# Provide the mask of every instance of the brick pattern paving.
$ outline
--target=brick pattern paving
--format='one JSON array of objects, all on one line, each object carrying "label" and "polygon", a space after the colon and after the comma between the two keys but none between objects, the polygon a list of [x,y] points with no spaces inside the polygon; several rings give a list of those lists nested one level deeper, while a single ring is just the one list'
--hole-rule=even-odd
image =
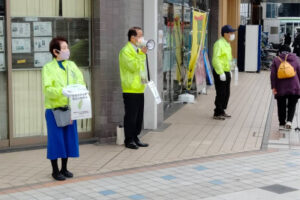
[{"label": "brick pattern paving", "polygon": [[[124,146],[110,145],[84,145],[80,146],[80,159],[70,159],[69,168],[77,177],[104,173],[113,171],[183,160],[248,151],[260,150],[271,98],[271,92],[269,84],[269,72],[261,72],[260,74],[254,73],[240,73],[238,85],[232,82],[232,92],[227,113],[232,114],[232,118],[224,121],[212,120],[215,93],[213,88],[208,88],[208,95],[203,95],[199,96],[196,103],[186,105],[165,121],[171,125],[162,132],[157,132],[153,131],[146,134],[142,140],[150,144],[150,147],[137,150],[124,149]],[[51,168],[50,163],[46,158],[46,149],[0,154],[0,189],[9,188],[26,185],[51,182]]]}]

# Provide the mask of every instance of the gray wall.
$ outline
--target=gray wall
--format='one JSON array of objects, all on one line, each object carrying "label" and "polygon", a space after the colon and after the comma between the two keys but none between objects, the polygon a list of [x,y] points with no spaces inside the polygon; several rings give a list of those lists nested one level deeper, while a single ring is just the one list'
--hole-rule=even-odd
[{"label": "gray wall", "polygon": [[93,3],[93,31],[92,29],[93,39],[93,47],[92,83],[93,99],[94,125],[93,129],[96,137],[99,137],[101,142],[113,141],[116,133],[116,126],[119,124],[123,124],[123,118],[124,112],[122,94],[120,82],[118,59],[118,54],[120,50],[127,42],[127,33],[129,28],[133,26],[138,26],[143,27],[143,0],[94,0]]}]

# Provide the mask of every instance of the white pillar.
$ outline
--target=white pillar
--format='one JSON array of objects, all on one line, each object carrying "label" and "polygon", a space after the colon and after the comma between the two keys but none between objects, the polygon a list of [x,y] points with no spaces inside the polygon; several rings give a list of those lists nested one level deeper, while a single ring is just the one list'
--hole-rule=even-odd
[{"label": "white pillar", "polygon": [[[144,0],[144,36],[145,40],[152,39],[156,42],[156,47],[152,50],[148,52],[148,57],[150,74],[151,80],[153,80],[157,85],[157,59],[158,25],[158,4],[157,0]],[[145,96],[144,119],[144,129],[156,129],[157,127],[158,122],[157,111],[157,106],[153,97],[150,90],[147,88],[145,92]]]}]

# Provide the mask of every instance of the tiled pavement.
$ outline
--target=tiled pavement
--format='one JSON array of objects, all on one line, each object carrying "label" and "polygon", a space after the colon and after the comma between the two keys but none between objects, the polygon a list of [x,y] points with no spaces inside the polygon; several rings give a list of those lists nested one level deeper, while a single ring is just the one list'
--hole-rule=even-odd
[{"label": "tiled pavement", "polygon": [[[140,167],[157,164],[188,159],[205,157],[216,155],[248,151],[259,150],[261,147],[271,96],[271,92],[269,84],[269,72],[261,72],[260,74],[254,73],[240,73],[238,85],[233,82],[230,102],[227,113],[232,114],[232,118],[224,121],[212,120],[215,93],[214,88],[210,88],[207,95],[200,95],[195,104],[190,104],[186,105],[164,122],[169,125],[165,130],[148,132],[142,140],[149,143],[151,147],[145,148],[141,148],[137,151],[126,149],[122,146],[112,145],[84,145],[80,146],[80,159],[70,159],[69,166],[77,177],[102,173],[136,167]],[[0,189],[46,182],[52,181],[50,163],[46,158],[46,149],[35,150],[0,154]]]},{"label": "tiled pavement", "polygon": [[[75,174],[76,178],[62,183],[52,182],[50,175],[50,163],[45,159],[46,149],[0,154],[0,199],[54,199],[63,199],[67,200],[78,199],[200,199],[211,197],[207,199],[283,199],[297,199],[287,197],[299,192],[290,192],[279,195],[259,188],[277,183],[300,189],[296,183],[299,172],[299,151],[268,152],[260,151],[265,130],[271,97],[269,82],[269,75],[266,71],[259,74],[241,73],[239,79],[239,84],[232,84],[232,93],[228,112],[234,117],[224,121],[216,121],[212,119],[214,88],[208,90],[208,95],[199,96],[196,103],[186,105],[164,122],[169,125],[165,130],[148,132],[142,140],[150,143],[150,147],[137,150],[137,151],[126,149],[122,146],[110,145],[84,145],[80,146],[81,155],[79,159],[71,159],[69,167]],[[271,131],[275,131],[277,126],[273,125]],[[245,154],[240,152],[251,152]]]},{"label": "tiled pavement", "polygon": [[300,200],[300,151],[278,151],[276,152],[262,152],[242,153],[232,156],[219,156],[208,159],[194,159],[187,162],[181,161],[166,165],[162,164],[157,166],[141,168],[133,170],[123,170],[117,173],[109,173],[104,176],[93,176],[75,179],[58,184],[54,185],[49,184],[37,185],[27,188],[18,188],[13,194],[10,190],[5,194],[0,195],[0,200],[15,200],[20,199],[27,200],[50,200],[54,199],[63,200],[86,200],[90,199],[113,200],[140,200],[144,199],[159,200],[179,199],[186,200],[198,199],[211,200]]},{"label": "tiled pavement", "polygon": [[297,105],[295,114],[292,125],[293,128],[289,131],[285,130],[280,130],[279,132],[279,125],[277,113],[277,103],[275,99],[271,104],[272,104],[273,110],[273,114],[271,118],[271,129],[268,142],[265,144],[269,149],[273,148],[278,149],[291,149],[293,150],[300,149],[300,129],[298,129],[300,126],[300,107],[299,102]]}]

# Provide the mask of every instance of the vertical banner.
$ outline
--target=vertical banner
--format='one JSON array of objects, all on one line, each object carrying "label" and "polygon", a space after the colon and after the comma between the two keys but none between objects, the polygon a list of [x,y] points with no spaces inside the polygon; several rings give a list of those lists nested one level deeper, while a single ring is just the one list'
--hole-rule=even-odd
[{"label": "vertical banner", "polygon": [[179,84],[181,83],[182,77],[181,69],[182,61],[182,54],[181,56],[182,50],[182,35],[181,24],[180,17],[178,16],[175,17],[174,30],[175,37],[176,53],[176,62],[177,66],[176,71],[176,78]]},{"label": "vertical banner", "polygon": [[196,64],[195,74],[197,90],[197,93],[199,93],[206,88],[206,74],[204,56],[204,51],[200,51],[200,55],[198,57]]},{"label": "vertical banner", "polygon": [[206,19],[207,15],[205,12],[201,12],[193,11],[193,18],[192,25],[193,23],[192,32],[192,47],[190,60],[189,65],[188,76],[187,89],[190,90],[192,86],[193,79],[195,71],[197,60],[199,61],[199,65],[201,65],[201,60],[199,60],[199,56],[201,56],[201,51],[204,45],[206,33],[206,24],[207,20]]}]

